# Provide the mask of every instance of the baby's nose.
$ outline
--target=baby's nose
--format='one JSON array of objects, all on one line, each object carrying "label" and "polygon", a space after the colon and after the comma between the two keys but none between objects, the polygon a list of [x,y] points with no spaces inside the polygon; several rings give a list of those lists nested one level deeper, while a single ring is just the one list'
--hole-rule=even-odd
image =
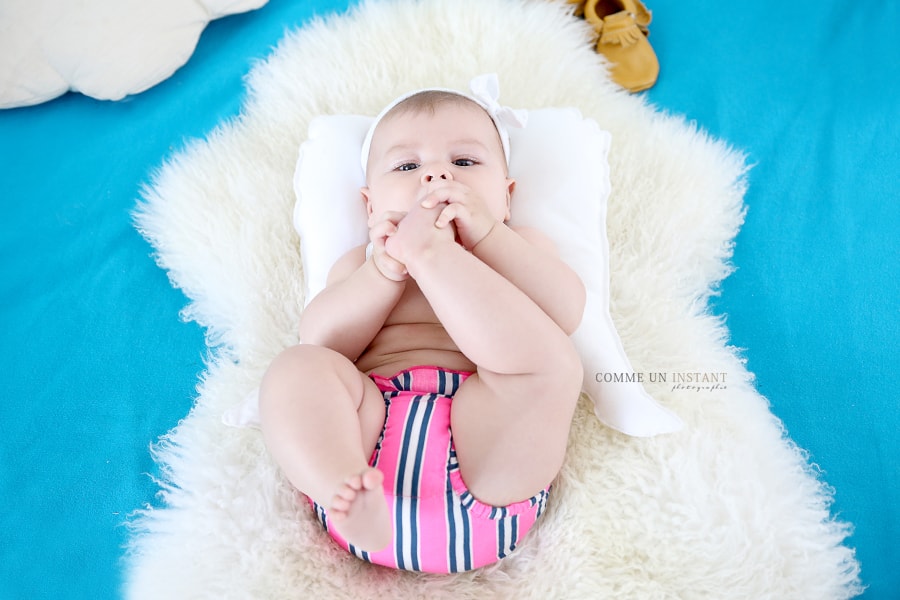
[{"label": "baby's nose", "polygon": [[439,167],[430,167],[423,170],[422,183],[428,183],[439,180],[448,180],[452,179],[452,175],[447,169]]}]

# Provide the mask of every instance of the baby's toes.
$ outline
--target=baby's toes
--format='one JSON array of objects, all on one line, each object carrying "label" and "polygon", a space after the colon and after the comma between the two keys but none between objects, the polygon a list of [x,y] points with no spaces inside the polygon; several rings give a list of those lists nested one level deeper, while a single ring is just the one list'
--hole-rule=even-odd
[{"label": "baby's toes", "polygon": [[330,510],[333,512],[337,512],[346,514],[350,509],[357,496],[357,492],[349,487],[342,487],[336,494],[332,500]]},{"label": "baby's toes", "polygon": [[380,490],[382,487],[384,476],[380,470],[374,468],[370,468],[361,475],[361,483],[363,488],[367,490]]},{"label": "baby's toes", "polygon": [[361,474],[355,474],[345,479],[342,489],[347,488],[354,492],[363,489],[364,485]]},{"label": "baby's toes", "polygon": [[329,508],[329,514],[334,518],[338,518],[345,517],[348,513],[352,504],[352,500],[347,500],[337,495],[333,500],[331,505]]}]

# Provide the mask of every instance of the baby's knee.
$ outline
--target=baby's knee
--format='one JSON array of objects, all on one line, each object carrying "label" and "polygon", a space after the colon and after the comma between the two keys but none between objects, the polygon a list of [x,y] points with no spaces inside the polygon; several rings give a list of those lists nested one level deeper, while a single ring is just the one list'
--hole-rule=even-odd
[{"label": "baby's knee", "polygon": [[327,349],[323,347],[309,344],[300,344],[285,349],[272,360],[264,376],[264,380],[272,378],[278,379],[295,374],[299,370],[310,368],[314,365],[320,364],[327,360]]},{"label": "baby's knee", "polygon": [[549,371],[557,374],[561,379],[566,380],[576,379],[580,381],[582,376],[582,365],[580,356],[571,338],[564,334],[550,344],[543,345],[545,355],[544,361]]},{"label": "baby's knee", "polygon": [[303,344],[290,347],[284,350],[273,359],[263,376],[260,387],[260,406],[277,399],[285,394],[297,389],[305,381],[309,381],[310,376],[327,371],[334,358],[330,355],[334,352],[324,347],[308,344]]}]

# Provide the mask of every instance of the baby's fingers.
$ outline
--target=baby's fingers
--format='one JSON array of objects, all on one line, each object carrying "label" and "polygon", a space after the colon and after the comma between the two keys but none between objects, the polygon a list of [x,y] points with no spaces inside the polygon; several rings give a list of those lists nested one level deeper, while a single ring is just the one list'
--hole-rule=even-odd
[{"label": "baby's fingers", "polygon": [[382,241],[393,235],[397,232],[397,225],[389,221],[382,221],[371,226],[369,237],[372,242]]},{"label": "baby's fingers", "polygon": [[456,204],[448,204],[441,212],[438,216],[435,222],[435,227],[440,228],[446,227],[448,225],[453,221],[465,215],[466,211],[462,205]]},{"label": "baby's fingers", "polygon": [[408,272],[405,266],[400,262],[385,252],[376,258],[376,266],[385,277],[394,281],[402,281],[408,277]]},{"label": "baby's fingers", "polygon": [[407,213],[399,211],[387,211],[378,215],[373,214],[368,217],[368,226],[371,228],[380,223],[386,222],[396,224],[400,222]]},{"label": "baby's fingers", "polygon": [[430,186],[427,190],[427,194],[421,199],[420,204],[423,208],[430,209],[434,208],[443,203],[454,203],[462,201],[465,197],[460,192],[459,184],[443,182]]},{"label": "baby's fingers", "polygon": [[448,199],[446,198],[441,199],[438,195],[432,193],[428,195],[424,198],[420,204],[423,208],[430,209],[434,208],[442,202],[448,202]]}]

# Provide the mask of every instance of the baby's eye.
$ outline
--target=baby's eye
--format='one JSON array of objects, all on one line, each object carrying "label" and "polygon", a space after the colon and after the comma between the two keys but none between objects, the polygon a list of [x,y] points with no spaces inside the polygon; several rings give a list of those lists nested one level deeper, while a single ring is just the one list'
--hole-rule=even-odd
[{"label": "baby's eye", "polygon": [[457,166],[464,167],[474,166],[476,164],[474,160],[466,158],[461,158],[453,161],[453,164]]},{"label": "baby's eye", "polygon": [[415,163],[409,162],[411,163],[404,163],[399,166],[395,169],[402,172],[411,171],[417,168],[419,166]]}]

